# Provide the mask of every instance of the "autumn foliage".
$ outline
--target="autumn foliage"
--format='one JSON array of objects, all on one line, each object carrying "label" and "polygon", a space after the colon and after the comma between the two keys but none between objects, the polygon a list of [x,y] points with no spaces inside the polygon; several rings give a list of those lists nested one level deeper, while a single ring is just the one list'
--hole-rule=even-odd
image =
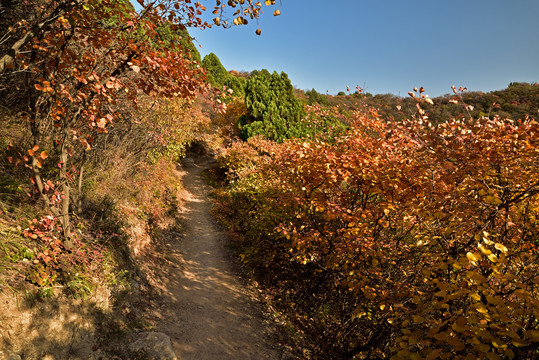
[{"label": "autumn foliage", "polygon": [[[376,110],[351,111],[314,105],[304,108],[297,99],[286,75],[263,71],[252,74],[245,90],[245,102],[230,99],[229,111],[213,116],[213,124],[222,126],[222,134],[243,136],[246,142],[236,142],[222,152],[219,162],[227,171],[228,188],[217,193],[216,213],[242,251],[241,257],[261,282],[277,289],[271,295],[280,306],[289,310],[289,320],[312,345],[302,355],[313,358],[414,359],[527,359],[539,356],[539,218],[539,124],[529,117],[515,121],[475,114],[468,104],[465,108],[467,115],[434,124],[427,119],[426,111],[435,104],[420,89],[410,94],[419,115],[408,120],[398,105],[399,121],[385,122]],[[100,248],[84,244],[84,236],[74,235],[72,218],[92,211],[80,201],[85,189],[91,188],[105,200],[111,188],[133,198],[138,210],[154,220],[167,211],[167,204],[156,200],[174,196],[172,186],[161,194],[151,186],[166,182],[173,163],[210,123],[210,118],[192,102],[201,93],[208,93],[207,76],[183,45],[186,26],[210,27],[201,17],[206,7],[198,2],[184,1],[142,2],[138,13],[127,0],[24,0],[8,8],[0,22],[0,93],[2,109],[8,109],[10,128],[15,122],[18,136],[12,135],[5,160],[26,177],[34,190],[28,197],[45,205],[47,215],[33,219],[23,235],[44,244],[33,260],[28,278],[39,286],[52,286],[59,276],[70,284],[78,273],[64,270],[68,265],[88,269],[100,262]],[[213,23],[218,26],[241,25],[260,16],[261,2],[233,0],[213,6]],[[447,99],[447,106],[458,106],[464,96],[454,88],[456,98]],[[229,73],[215,84],[234,87]],[[227,19],[226,7],[235,8],[231,19]],[[240,117],[240,129],[234,127]]]},{"label": "autumn foliage", "polygon": [[[201,19],[208,9],[198,1],[183,0],[139,1],[136,9],[129,0],[23,0],[2,2],[0,13],[0,215],[14,230],[17,241],[10,245],[15,254],[24,253],[30,264],[20,264],[22,274],[38,287],[38,294],[51,296],[56,288],[65,288],[71,295],[87,296],[98,283],[104,284],[113,270],[111,264],[131,269],[135,247],[129,244],[129,227],[135,224],[148,233],[171,223],[176,210],[179,181],[174,171],[189,144],[200,139],[206,134],[210,120],[208,112],[216,92],[210,88],[186,27],[207,28],[213,26]],[[226,3],[214,2],[213,11],[221,17],[223,26],[228,26],[229,9],[241,12],[241,17],[253,19],[258,16],[262,3],[234,0]],[[10,257],[3,238],[0,244]]]},{"label": "autumn foliage", "polygon": [[524,359],[533,357],[539,344],[538,243],[539,177],[539,124],[531,119],[513,121],[500,119],[452,120],[434,126],[422,117],[397,123],[387,123],[373,111],[353,113],[351,129],[330,143],[319,139],[287,142],[256,151],[259,161],[247,161],[254,151],[226,153],[223,160],[236,164],[234,173],[240,175],[221,198],[218,213],[239,238],[244,250],[242,257],[258,274],[258,278],[281,290],[276,297],[295,314],[292,320],[316,345],[311,349],[313,357],[419,359]]},{"label": "autumn foliage", "polygon": [[[101,137],[114,127],[130,121],[143,96],[160,99],[177,97],[190,101],[198,94],[208,90],[203,71],[193,57],[192,45],[185,29],[190,26],[205,28],[213,26],[201,18],[208,9],[198,1],[139,1],[139,12],[126,0],[50,0],[44,1],[24,0],[6,8],[0,26],[0,89],[3,104],[31,134],[30,141],[19,144],[22,148],[11,161],[30,170],[35,192],[54,217],[62,222],[64,246],[69,249],[73,246],[71,225],[72,205],[76,177],[82,177],[85,160]],[[249,1],[230,1],[226,4],[216,1],[213,12],[221,17],[222,26],[227,26],[228,7],[243,13],[232,21],[240,25],[258,17],[262,4]],[[56,184],[53,192],[49,191],[51,182]],[[44,171],[44,164],[53,165]]]}]

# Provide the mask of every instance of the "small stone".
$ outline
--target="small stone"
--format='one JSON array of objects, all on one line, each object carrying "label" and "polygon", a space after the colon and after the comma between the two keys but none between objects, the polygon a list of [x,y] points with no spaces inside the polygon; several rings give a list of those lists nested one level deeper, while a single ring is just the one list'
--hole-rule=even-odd
[{"label": "small stone", "polygon": [[21,356],[17,354],[10,354],[7,359],[8,360],[22,360]]},{"label": "small stone", "polygon": [[169,336],[163,333],[155,332],[144,332],[137,335],[137,339],[129,347],[130,350],[135,352],[143,350],[150,360],[177,360],[178,359],[173,349]]}]

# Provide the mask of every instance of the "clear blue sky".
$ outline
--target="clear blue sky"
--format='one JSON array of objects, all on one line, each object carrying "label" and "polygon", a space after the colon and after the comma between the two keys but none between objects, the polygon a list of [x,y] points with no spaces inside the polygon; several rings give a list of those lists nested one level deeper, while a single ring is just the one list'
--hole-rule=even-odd
[{"label": "clear blue sky", "polygon": [[[466,87],[470,90],[489,91],[505,88],[511,81],[528,82],[539,82],[539,0],[418,0],[414,1],[392,0],[333,0],[277,0],[277,6],[265,7],[258,25],[262,30],[262,36],[255,35],[256,22],[230,29],[214,28],[207,30],[190,29],[202,56],[214,52],[228,70],[243,70],[266,69],[286,72],[295,86],[301,89],[315,88],[318,92],[334,94],[359,85],[374,94],[387,93],[404,96],[415,86],[423,86],[431,97],[449,93],[451,85]],[[276,17],[271,14],[278,8],[282,14]],[[213,1],[202,1],[209,9]]]}]

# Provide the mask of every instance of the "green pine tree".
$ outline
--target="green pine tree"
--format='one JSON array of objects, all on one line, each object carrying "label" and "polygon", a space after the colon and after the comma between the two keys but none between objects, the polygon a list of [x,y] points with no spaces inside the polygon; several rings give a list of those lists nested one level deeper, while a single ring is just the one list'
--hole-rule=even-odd
[{"label": "green pine tree", "polygon": [[294,89],[286,73],[282,72],[279,75],[276,71],[271,74],[265,69],[258,71],[253,71],[247,82],[245,89],[245,104],[250,114],[249,116],[244,116],[239,120],[238,125],[240,129],[242,138],[246,139],[256,135],[261,135],[268,139],[278,141],[282,141],[287,138],[298,137],[302,136],[299,126],[299,122],[304,114],[302,106],[294,94]]}]

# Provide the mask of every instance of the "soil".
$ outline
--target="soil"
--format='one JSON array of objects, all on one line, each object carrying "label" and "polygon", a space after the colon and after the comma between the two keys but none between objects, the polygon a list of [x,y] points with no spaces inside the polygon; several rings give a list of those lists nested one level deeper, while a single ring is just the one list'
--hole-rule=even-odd
[{"label": "soil", "polygon": [[156,330],[169,335],[178,358],[183,360],[194,359],[200,360],[209,359],[281,359],[286,356],[276,343],[277,331],[271,322],[264,319],[262,307],[255,295],[255,291],[241,275],[237,264],[232,260],[231,252],[226,246],[226,240],[210,214],[211,204],[209,197],[210,188],[202,177],[203,171],[213,164],[210,159],[195,161],[187,160],[182,171],[184,190],[182,197],[184,202],[180,211],[181,232],[169,239],[167,261],[168,265],[159,270],[161,281],[158,285],[160,298],[151,314],[156,320]]}]

